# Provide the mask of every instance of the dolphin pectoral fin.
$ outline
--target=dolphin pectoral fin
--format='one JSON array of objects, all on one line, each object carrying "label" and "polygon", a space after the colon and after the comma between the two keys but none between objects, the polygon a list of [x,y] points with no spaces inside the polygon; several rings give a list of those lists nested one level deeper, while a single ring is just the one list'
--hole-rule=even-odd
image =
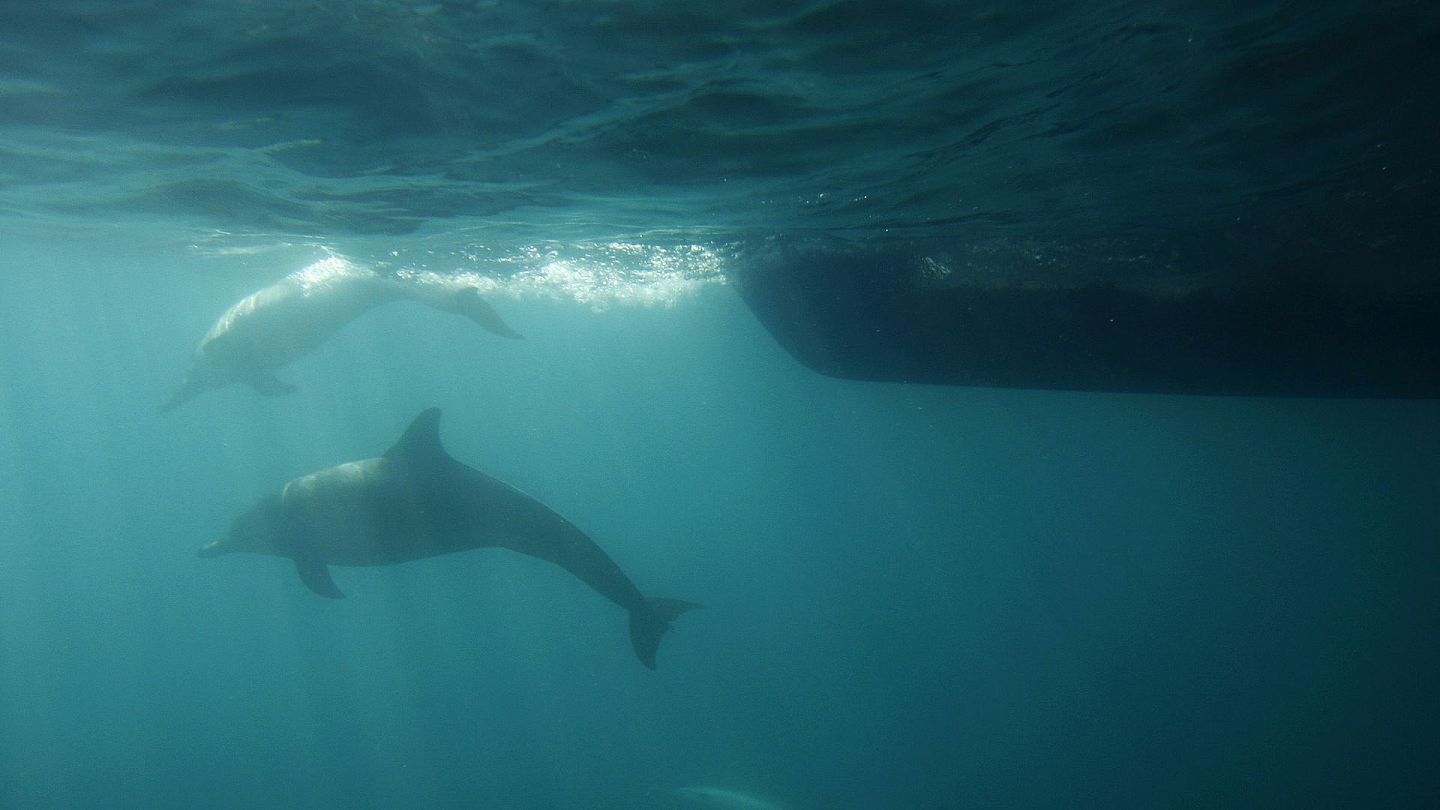
[{"label": "dolphin pectoral fin", "polygon": [[294,561],[299,575],[303,583],[316,594],[326,598],[339,599],[345,596],[338,588],[331,577],[328,567],[324,561],[318,559],[297,557]]},{"label": "dolphin pectoral fin", "polygon": [[267,396],[280,396],[293,393],[298,389],[295,385],[284,382],[272,374],[264,373],[258,373],[245,380],[258,392]]},{"label": "dolphin pectoral fin", "polygon": [[655,657],[661,640],[670,627],[673,620],[687,611],[704,607],[699,604],[682,600],[665,598],[647,598],[643,609],[632,610],[630,616],[630,632],[632,645],[637,656],[643,664],[652,670],[656,668]]},{"label": "dolphin pectoral fin", "polygon": [[524,337],[507,325],[490,304],[481,297],[478,288],[468,287],[454,294],[454,310],[463,315],[491,333],[507,338],[520,339]]}]

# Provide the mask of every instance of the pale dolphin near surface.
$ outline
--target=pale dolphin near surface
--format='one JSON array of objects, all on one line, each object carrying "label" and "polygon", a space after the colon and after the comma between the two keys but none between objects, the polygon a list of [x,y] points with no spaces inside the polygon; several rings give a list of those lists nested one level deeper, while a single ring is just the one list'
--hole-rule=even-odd
[{"label": "pale dolphin near surface", "polygon": [[676,789],[673,795],[679,800],[680,806],[688,808],[702,808],[706,810],[786,810],[784,806],[773,801],[731,789],[712,786],[690,786]]},{"label": "pale dolphin near surface", "polygon": [[372,308],[395,300],[411,300],[448,312],[463,315],[494,334],[510,338],[520,338],[481,297],[478,288],[466,282],[425,274],[381,273],[334,255],[308,266],[243,299],[225,311],[200,343],[184,382],[160,409],[165,412],[205,391],[234,383],[246,383],[262,394],[274,396],[293,392],[295,387],[278,379],[273,372],[312,351],[347,323]]},{"label": "pale dolphin near surface", "polygon": [[645,597],[607,554],[577,527],[543,504],[511,486],[463,464],[445,452],[438,435],[440,410],[432,408],[419,414],[396,444],[380,457],[338,465],[288,482],[279,494],[266,495],[236,519],[228,535],[199,549],[201,558],[241,551],[291,558],[303,583],[320,596],[342,598],[327,566],[380,566],[483,547],[504,547],[560,566],[629,613],[630,638],[637,657],[652,670],[660,641],[677,616],[701,605],[676,599]]}]

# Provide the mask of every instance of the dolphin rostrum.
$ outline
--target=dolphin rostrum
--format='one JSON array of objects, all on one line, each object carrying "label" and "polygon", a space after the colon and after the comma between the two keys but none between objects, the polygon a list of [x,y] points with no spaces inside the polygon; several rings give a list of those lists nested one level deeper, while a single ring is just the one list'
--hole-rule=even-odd
[{"label": "dolphin rostrum", "polygon": [[540,502],[509,485],[457,461],[444,450],[438,435],[440,410],[432,408],[419,413],[402,437],[383,456],[339,465],[290,481],[279,493],[264,496],[236,519],[228,535],[199,549],[201,558],[236,552],[249,552],[292,558],[302,581],[315,593],[330,598],[344,597],[330,576],[329,567],[386,565],[476,548],[498,546],[559,565],[628,612],[634,653],[652,670],[659,643],[675,617],[701,605],[681,600],[644,596],[616,563],[580,529]]}]

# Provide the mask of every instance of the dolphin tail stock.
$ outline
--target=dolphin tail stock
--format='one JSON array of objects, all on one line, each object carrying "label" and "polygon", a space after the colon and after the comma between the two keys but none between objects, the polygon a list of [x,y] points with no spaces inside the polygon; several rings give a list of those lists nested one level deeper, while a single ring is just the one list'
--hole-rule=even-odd
[{"label": "dolphin tail stock", "polygon": [[699,604],[683,600],[666,598],[647,598],[642,608],[638,608],[630,612],[630,634],[633,648],[638,658],[650,669],[656,669],[656,654],[660,643],[665,633],[670,629],[672,621],[684,612],[704,607]]},{"label": "dolphin tail stock", "polygon": [[479,289],[475,287],[467,287],[454,293],[450,303],[453,311],[464,316],[491,333],[504,337],[515,339],[524,339],[522,335],[506,324],[493,307],[481,297]]}]

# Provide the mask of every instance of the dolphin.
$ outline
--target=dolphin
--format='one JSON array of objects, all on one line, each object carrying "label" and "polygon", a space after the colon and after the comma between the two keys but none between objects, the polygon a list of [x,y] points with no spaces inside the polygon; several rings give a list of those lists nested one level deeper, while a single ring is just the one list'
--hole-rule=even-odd
[{"label": "dolphin", "polygon": [[277,378],[273,372],[310,352],[351,320],[380,304],[407,299],[467,317],[490,332],[508,338],[520,338],[480,296],[477,286],[420,275],[383,274],[333,255],[304,268],[234,304],[223,313],[199,345],[184,381],[160,409],[164,413],[205,391],[234,383],[245,383],[264,395],[274,396],[292,393],[296,387]]},{"label": "dolphin", "polygon": [[658,644],[677,616],[700,605],[685,600],[645,597],[606,552],[569,521],[522,491],[455,460],[442,446],[438,432],[440,410],[432,408],[419,413],[402,436],[383,456],[339,465],[288,482],[279,493],[266,495],[238,517],[226,536],[199,549],[203,559],[239,551],[291,558],[303,583],[321,597],[342,598],[328,567],[387,565],[477,548],[498,546],[556,564],[628,612],[632,647],[643,664],[654,670]]},{"label": "dolphin", "polygon": [[784,810],[783,806],[769,800],[726,788],[711,786],[690,786],[680,788],[674,791],[673,795],[684,807],[701,808],[708,810]]}]

